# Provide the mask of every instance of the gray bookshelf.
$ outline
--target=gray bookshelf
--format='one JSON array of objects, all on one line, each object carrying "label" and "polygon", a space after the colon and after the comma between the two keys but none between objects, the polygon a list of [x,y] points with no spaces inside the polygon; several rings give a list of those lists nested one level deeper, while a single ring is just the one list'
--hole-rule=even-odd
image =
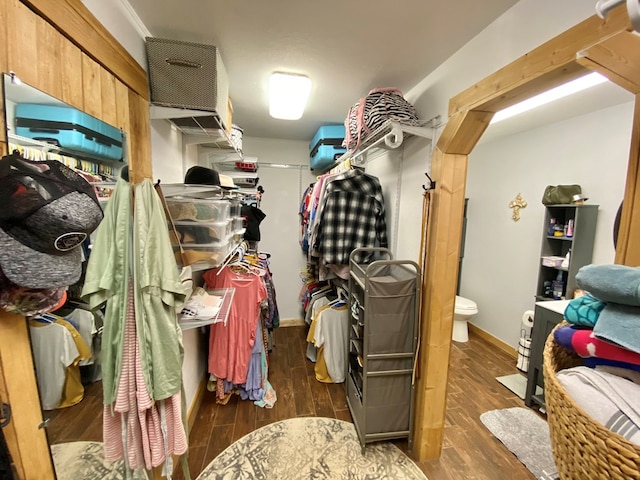
[{"label": "gray bookshelf", "polygon": [[[599,205],[584,204],[586,205],[549,205],[545,207],[545,218],[543,226],[536,293],[536,301],[553,300],[551,296],[545,295],[545,282],[552,282],[557,278],[559,271],[562,276],[564,287],[562,293],[562,298],[571,299],[576,288],[575,278],[576,274],[581,267],[591,263],[593,251]],[[565,225],[573,219],[573,235],[569,237],[564,235],[560,236],[551,235],[549,231],[550,222],[552,218],[556,219],[557,224]],[[565,257],[570,250],[571,254],[568,267],[552,267],[543,265],[543,258],[552,256],[559,257]]]},{"label": "gray bookshelf", "polygon": [[[349,291],[351,312],[346,383],[347,402],[363,452],[367,443],[396,438],[408,438],[410,450],[412,445],[414,394],[413,378],[418,331],[418,316],[420,284],[420,270],[416,262],[405,260],[393,260],[391,252],[387,249],[375,248],[357,248],[350,255],[350,268]],[[353,256],[366,251],[374,253],[377,259],[367,264],[357,264]]]}]

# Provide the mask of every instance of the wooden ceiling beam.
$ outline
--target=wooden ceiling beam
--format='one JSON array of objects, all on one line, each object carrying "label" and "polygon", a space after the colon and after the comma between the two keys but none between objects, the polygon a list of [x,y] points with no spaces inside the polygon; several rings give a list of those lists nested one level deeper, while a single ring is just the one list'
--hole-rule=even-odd
[{"label": "wooden ceiling beam", "polygon": [[584,67],[575,64],[578,53],[622,32],[631,30],[629,19],[625,7],[620,7],[611,12],[604,21],[594,15],[554,38],[508,65],[498,70],[484,79],[452,98],[449,104],[449,115],[466,110],[497,111],[550,88],[577,76],[585,71]]},{"label": "wooden ceiling beam", "polygon": [[610,38],[579,53],[576,61],[589,69],[597,71],[606,77],[612,82],[635,94],[640,93],[640,36],[624,31]]},{"label": "wooden ceiling beam", "polygon": [[466,111],[457,113],[450,118],[446,127],[438,139],[437,148],[444,153],[467,155],[473,149],[488,126],[494,114],[493,112],[479,111]]}]

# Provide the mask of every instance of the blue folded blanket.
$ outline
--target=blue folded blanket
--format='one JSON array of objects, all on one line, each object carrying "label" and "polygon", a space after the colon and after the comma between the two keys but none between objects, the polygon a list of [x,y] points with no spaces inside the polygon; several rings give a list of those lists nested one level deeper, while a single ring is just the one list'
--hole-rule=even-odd
[{"label": "blue folded blanket", "polygon": [[581,297],[575,298],[568,303],[564,313],[564,318],[571,324],[589,327],[593,327],[595,325],[602,310],[607,304],[588,294]]},{"label": "blue folded blanket", "polygon": [[640,306],[640,268],[620,265],[587,265],[580,268],[576,275],[576,284],[601,301],[629,305]]}]

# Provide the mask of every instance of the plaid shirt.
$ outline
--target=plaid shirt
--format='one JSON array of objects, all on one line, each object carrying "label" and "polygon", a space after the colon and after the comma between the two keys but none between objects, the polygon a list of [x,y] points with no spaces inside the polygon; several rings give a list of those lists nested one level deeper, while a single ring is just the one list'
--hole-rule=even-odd
[{"label": "plaid shirt", "polygon": [[[319,221],[317,237],[314,247],[320,255],[324,264],[348,264],[351,251],[358,247],[387,247],[387,237],[384,201],[380,184],[376,177],[355,170],[347,172],[344,177],[333,181],[326,186],[326,196]],[[373,255],[369,253],[362,253],[353,258],[358,263],[366,263]]]}]

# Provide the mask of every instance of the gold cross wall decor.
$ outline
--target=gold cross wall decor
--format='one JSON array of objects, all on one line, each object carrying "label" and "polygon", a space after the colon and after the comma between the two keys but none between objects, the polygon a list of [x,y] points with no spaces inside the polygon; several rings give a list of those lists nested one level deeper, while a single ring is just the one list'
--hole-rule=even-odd
[{"label": "gold cross wall decor", "polygon": [[519,192],[513,201],[509,202],[509,208],[513,208],[512,220],[517,222],[520,218],[520,208],[526,208],[527,202],[523,198]]}]

